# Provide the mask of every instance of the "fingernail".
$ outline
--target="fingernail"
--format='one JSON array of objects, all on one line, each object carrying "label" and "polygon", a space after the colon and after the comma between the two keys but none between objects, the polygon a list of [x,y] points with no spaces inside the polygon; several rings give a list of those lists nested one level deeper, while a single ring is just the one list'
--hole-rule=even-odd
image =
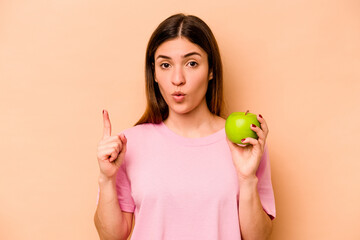
[{"label": "fingernail", "polygon": [[246,139],[242,139],[241,142],[244,142],[245,140]]},{"label": "fingernail", "polygon": [[257,125],[251,124],[251,125],[254,129],[256,126]]},{"label": "fingernail", "polygon": [[258,115],[260,116],[258,117],[263,118],[261,114]]}]

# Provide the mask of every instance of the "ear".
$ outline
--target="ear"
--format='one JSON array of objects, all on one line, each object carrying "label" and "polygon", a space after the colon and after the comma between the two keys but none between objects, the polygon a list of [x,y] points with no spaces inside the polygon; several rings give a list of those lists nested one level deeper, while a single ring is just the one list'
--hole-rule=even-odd
[{"label": "ear", "polygon": [[209,81],[213,79],[213,74],[212,70],[209,74],[209,79],[208,77]]},{"label": "ear", "polygon": [[155,82],[158,83],[158,81],[156,77],[156,76],[155,72],[153,76]]},{"label": "ear", "polygon": [[152,63],[153,75],[154,81],[157,83],[158,82],[156,76],[154,63]]}]

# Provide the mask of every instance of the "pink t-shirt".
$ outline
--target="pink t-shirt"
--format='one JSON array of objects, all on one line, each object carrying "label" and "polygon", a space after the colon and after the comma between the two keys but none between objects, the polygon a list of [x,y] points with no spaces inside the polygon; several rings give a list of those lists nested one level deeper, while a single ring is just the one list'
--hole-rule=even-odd
[{"label": "pink t-shirt", "polygon": [[[226,141],[225,129],[223,129],[211,135],[200,138],[185,138],[171,131],[163,122],[159,124],[143,124],[127,129],[123,132],[128,139],[127,150],[124,162],[117,175],[117,188],[119,204],[122,210],[128,212],[134,212],[135,224],[131,239],[136,240],[152,239],[187,240],[201,239],[212,240],[225,239],[223,240],[241,239],[240,235],[238,209],[239,188],[237,174],[233,164],[229,147]],[[275,205],[270,173],[270,163],[266,146],[257,174],[258,178],[258,189],[261,202],[265,211],[273,218],[275,217]]]}]

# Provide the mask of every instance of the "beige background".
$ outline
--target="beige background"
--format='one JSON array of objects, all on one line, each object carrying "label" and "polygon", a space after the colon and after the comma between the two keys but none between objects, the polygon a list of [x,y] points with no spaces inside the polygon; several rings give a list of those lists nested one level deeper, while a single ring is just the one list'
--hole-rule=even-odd
[{"label": "beige background", "polygon": [[1,0],[0,5],[0,110],[1,114],[0,135],[1,166],[0,171],[0,239],[98,239],[93,220],[96,203],[98,167],[96,157],[96,146],[102,134],[102,108],[109,110],[114,134],[133,125],[145,109],[144,86],[144,57],[147,41],[155,27],[164,19],[174,13],[181,12],[197,15],[207,22],[217,37],[224,63],[227,112],[249,110],[254,113],[261,113],[267,121],[270,129],[268,138],[277,208],[277,218],[274,222],[273,240],[334,239],[360,239],[359,224],[360,181],[358,149],[360,108],[360,2],[356,0],[342,0],[214,1],[119,1],[71,0],[33,1]]}]

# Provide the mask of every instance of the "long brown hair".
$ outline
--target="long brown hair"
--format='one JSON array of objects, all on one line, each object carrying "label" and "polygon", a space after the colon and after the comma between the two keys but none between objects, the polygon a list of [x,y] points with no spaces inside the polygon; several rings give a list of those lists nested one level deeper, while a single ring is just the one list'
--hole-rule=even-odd
[{"label": "long brown hair", "polygon": [[145,62],[145,76],[146,90],[147,108],[142,116],[135,125],[138,125],[144,123],[159,123],[167,119],[169,112],[168,106],[161,94],[158,86],[154,78],[154,56],[157,49],[162,43],[168,40],[174,39],[180,36],[184,37],[193,43],[201,47],[208,54],[209,72],[213,72],[213,79],[209,81],[208,88],[206,94],[206,103],[211,113],[220,116],[223,102],[223,77],[222,64],[219,49],[215,38],[211,30],[205,22],[196,16],[190,15],[186,15],[179,13],[181,14],[176,14],[164,20],[155,30],[150,38],[147,46]]}]

